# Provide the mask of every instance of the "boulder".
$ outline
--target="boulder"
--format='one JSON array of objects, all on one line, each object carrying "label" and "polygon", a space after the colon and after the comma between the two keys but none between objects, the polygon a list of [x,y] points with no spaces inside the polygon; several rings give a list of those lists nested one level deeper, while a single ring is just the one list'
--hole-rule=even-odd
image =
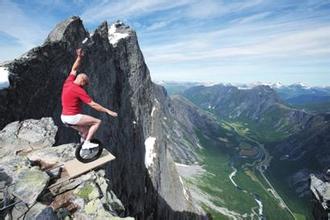
[{"label": "boulder", "polygon": [[57,128],[51,118],[42,118],[39,120],[31,119],[20,122],[16,121],[9,124],[0,132],[0,156],[3,160],[7,157],[13,157],[17,154],[23,155],[34,150],[39,149],[46,147],[52,146],[55,142],[55,137],[57,130]]},{"label": "boulder", "polygon": [[30,152],[27,156],[29,160],[35,162],[40,165],[41,169],[44,169],[49,168],[57,164],[61,164],[67,161],[71,160],[75,158],[75,144],[63,144],[63,145],[46,148],[44,148],[34,151]]},{"label": "boulder", "polygon": [[35,167],[31,167],[33,168],[25,168],[21,169],[17,175],[17,180],[13,186],[12,193],[17,197],[27,204],[30,205],[34,203],[40,194],[45,188],[46,187],[49,180],[49,176],[44,172]]}]

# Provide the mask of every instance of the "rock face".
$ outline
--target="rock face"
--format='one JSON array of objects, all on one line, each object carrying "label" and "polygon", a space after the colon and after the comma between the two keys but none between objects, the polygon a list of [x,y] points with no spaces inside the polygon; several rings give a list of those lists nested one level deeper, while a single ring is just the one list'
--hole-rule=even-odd
[{"label": "rock face", "polygon": [[[102,119],[102,125],[98,132],[97,136],[117,158],[106,170],[106,175],[111,181],[112,188],[125,207],[124,215],[134,216],[138,219],[199,219],[204,218],[204,214],[195,208],[190,198],[185,194],[186,190],[180,181],[170,154],[167,141],[162,126],[161,118],[166,117],[168,110],[160,100],[168,99],[165,90],[152,83],[149,72],[138,44],[136,33],[132,29],[120,22],[115,23],[109,28],[107,22],[102,23],[91,35],[86,31],[78,17],[72,17],[56,26],[42,46],[33,49],[21,58],[5,65],[10,73],[9,77],[10,87],[0,90],[0,124],[1,128],[10,122],[30,118],[52,117],[58,127],[56,139],[57,144],[67,143],[76,139],[77,135],[70,129],[64,127],[60,121],[61,105],[60,100],[62,84],[68,74],[75,57],[74,52],[77,47],[84,47],[85,53],[81,71],[87,73],[91,82],[88,91],[96,102],[113,109],[119,113],[119,117],[115,119],[87,108],[83,111]],[[98,204],[91,204],[91,208]]]},{"label": "rock face", "polygon": [[181,96],[172,96],[170,100],[162,101],[169,107],[165,118],[163,118],[163,129],[167,131],[167,135],[166,137],[169,144],[170,151],[176,162],[186,164],[190,164],[197,163],[203,161],[198,157],[197,150],[202,147],[198,143],[199,141],[196,132],[200,132],[209,137],[213,137],[220,133],[219,126],[217,122],[213,116],[207,112],[203,111],[188,100]]}]

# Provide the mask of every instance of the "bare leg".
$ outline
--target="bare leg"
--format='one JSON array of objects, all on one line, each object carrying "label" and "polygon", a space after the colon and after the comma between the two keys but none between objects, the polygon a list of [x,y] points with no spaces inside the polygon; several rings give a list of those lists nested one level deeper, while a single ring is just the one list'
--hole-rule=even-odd
[{"label": "bare leg", "polygon": [[72,128],[78,131],[80,136],[84,139],[86,139],[89,129],[90,126],[81,126],[75,125],[77,126],[69,126]]},{"label": "bare leg", "polygon": [[91,126],[82,126],[80,127],[81,131],[81,136],[83,139],[87,139],[86,138],[88,134],[89,128]]},{"label": "bare leg", "polygon": [[[85,139],[89,141],[90,140],[91,140],[93,136],[99,127],[101,123],[101,120],[98,119],[88,115],[82,115],[81,119],[79,121],[76,125],[78,128],[79,126],[79,131],[84,134],[86,138]],[[88,130],[83,128],[81,127],[85,127],[89,129]]]}]

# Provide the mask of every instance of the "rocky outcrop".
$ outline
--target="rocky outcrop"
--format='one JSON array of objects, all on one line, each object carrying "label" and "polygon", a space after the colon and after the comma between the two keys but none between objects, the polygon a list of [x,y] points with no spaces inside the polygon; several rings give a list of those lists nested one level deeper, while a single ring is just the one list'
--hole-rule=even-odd
[{"label": "rocky outcrop", "polygon": [[12,157],[18,154],[28,153],[30,151],[43,148],[46,146],[52,146],[55,142],[55,136],[57,131],[57,127],[53,125],[53,121],[49,118],[44,118],[40,120],[29,120],[21,122],[16,121],[7,125],[0,133],[0,152],[2,160],[5,160],[8,156]]},{"label": "rocky outcrop", "polygon": [[[1,208],[6,207],[0,213],[0,219],[51,219],[53,220],[71,218],[80,219],[134,219],[116,217],[123,213],[125,209],[121,202],[116,196],[110,188],[109,180],[105,175],[105,171],[101,169],[97,171],[93,171],[71,180],[53,185],[56,181],[60,179],[62,172],[59,165],[74,158],[74,144],[68,145],[53,146],[54,141],[57,128],[54,124],[51,118],[43,118],[40,120],[28,120],[20,122],[14,122],[6,126],[0,133],[1,152],[0,171],[0,181],[1,195],[0,200]],[[20,150],[18,153],[8,154],[4,150],[10,148],[15,149],[15,146],[19,146]],[[25,146],[26,152],[20,149]]]},{"label": "rocky outcrop", "polygon": [[326,178],[318,177],[313,174],[310,175],[310,190],[312,191],[314,198],[313,202],[314,204],[313,211],[313,215],[315,219],[320,219],[324,220],[329,219],[330,215],[330,183],[328,182],[330,179],[329,177],[330,171],[329,169],[326,176],[324,177]]},{"label": "rocky outcrop", "polygon": [[310,188],[313,193],[315,197],[321,204],[324,209],[325,210],[330,212],[330,183],[325,181],[323,181],[314,175],[312,173],[310,177],[311,182],[310,184]]},{"label": "rocky outcrop", "polygon": [[204,213],[196,209],[179,179],[174,163],[170,154],[160,118],[165,116],[167,109],[159,100],[167,96],[165,91],[151,82],[150,75],[138,43],[136,32],[119,21],[109,27],[107,23],[102,23],[91,35],[86,31],[78,17],[72,17],[56,26],[42,46],[33,49],[20,59],[7,63],[4,67],[10,72],[9,76],[10,86],[0,90],[0,127],[4,127],[9,122],[31,118],[37,119],[46,116],[52,117],[58,127],[56,143],[61,144],[71,142],[76,138],[76,134],[70,129],[64,127],[60,121],[61,106],[60,97],[62,84],[69,71],[74,60],[74,52],[77,47],[84,47],[85,55],[81,71],[87,73],[91,82],[88,91],[95,101],[113,109],[119,113],[119,117],[114,119],[86,108],[84,112],[102,119],[103,123],[97,134],[98,137],[116,157],[116,161],[106,168],[106,175],[111,181],[112,189],[120,199],[125,207],[124,214],[136,217],[138,219],[197,219],[204,218]]}]

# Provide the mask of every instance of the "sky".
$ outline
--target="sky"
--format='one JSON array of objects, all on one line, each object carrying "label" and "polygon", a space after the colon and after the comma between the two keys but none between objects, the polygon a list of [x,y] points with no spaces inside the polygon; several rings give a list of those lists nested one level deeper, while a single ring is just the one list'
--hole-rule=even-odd
[{"label": "sky", "polygon": [[57,23],[75,14],[81,17],[86,28],[91,32],[106,19],[110,24],[117,20],[121,20],[136,30],[141,48],[150,71],[152,79],[157,82],[162,81],[185,81],[226,83],[277,82],[288,84],[301,82],[310,85],[324,86],[330,84],[330,0],[174,0],[96,0],[92,1],[86,0],[22,0],[18,1],[0,0],[0,62],[15,58],[32,48],[43,43],[49,33]]}]

